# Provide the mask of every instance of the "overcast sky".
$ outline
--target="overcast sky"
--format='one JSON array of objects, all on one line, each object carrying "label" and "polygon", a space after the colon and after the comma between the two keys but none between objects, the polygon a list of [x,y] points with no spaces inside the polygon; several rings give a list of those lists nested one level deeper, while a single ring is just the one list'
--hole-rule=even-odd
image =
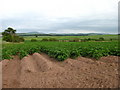
[{"label": "overcast sky", "polygon": [[12,27],[18,31],[16,32],[33,32],[35,31],[45,33],[118,33],[117,25],[118,21],[118,1],[120,0],[1,0],[0,3],[0,21],[2,26],[1,30],[3,30],[9,27]]}]

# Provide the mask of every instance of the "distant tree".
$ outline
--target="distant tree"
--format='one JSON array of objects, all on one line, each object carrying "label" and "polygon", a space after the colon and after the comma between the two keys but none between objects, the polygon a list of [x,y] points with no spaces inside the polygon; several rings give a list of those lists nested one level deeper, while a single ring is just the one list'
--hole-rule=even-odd
[{"label": "distant tree", "polygon": [[82,41],[80,42],[85,42],[89,40],[85,38],[80,40]]},{"label": "distant tree", "polygon": [[111,41],[114,39],[110,38],[110,42]]},{"label": "distant tree", "polygon": [[35,36],[36,37],[38,37],[37,33]]},{"label": "distant tree", "polygon": [[3,38],[4,41],[11,42],[20,42],[24,41],[24,38],[20,37],[16,35],[16,30],[12,29],[14,28],[8,27],[9,28],[3,31],[5,32],[2,32]]},{"label": "distant tree", "polygon": [[88,41],[92,40],[90,39],[92,38],[88,38]]},{"label": "distant tree", "polygon": [[2,31],[2,35],[15,35],[16,30],[13,30],[15,29],[8,27],[10,28],[6,29],[3,33]]},{"label": "distant tree", "polygon": [[99,38],[100,41],[104,41],[105,39],[102,37]]},{"label": "distant tree", "polygon": [[79,38],[75,38],[74,37],[73,42],[79,42],[81,40]]}]

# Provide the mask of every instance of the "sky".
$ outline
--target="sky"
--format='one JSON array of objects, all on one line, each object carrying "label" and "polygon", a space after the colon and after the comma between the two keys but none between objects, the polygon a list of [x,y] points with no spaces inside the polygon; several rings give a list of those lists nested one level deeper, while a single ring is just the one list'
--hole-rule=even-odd
[{"label": "sky", "polygon": [[47,33],[109,33],[114,34],[118,33],[118,1],[120,0],[1,0],[0,3],[0,24],[1,22],[0,30],[2,31],[8,28],[8,27],[12,27],[12,28],[17,30],[18,33],[34,32]]}]

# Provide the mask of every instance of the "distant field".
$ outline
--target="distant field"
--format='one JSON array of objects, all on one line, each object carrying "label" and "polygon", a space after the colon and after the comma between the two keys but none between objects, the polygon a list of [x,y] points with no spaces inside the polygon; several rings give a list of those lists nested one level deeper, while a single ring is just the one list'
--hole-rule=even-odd
[{"label": "distant field", "polygon": [[[99,58],[103,56],[113,55],[118,56],[119,56],[120,50],[118,50],[118,35],[98,35],[94,36],[43,36],[35,37],[31,36],[24,37],[27,42],[17,43],[13,43],[3,42],[3,48],[1,48],[3,52],[3,59],[9,59],[12,57],[10,56],[17,55],[21,57],[19,58],[23,58],[23,57],[33,53],[38,52],[38,53],[43,52],[47,54],[52,57],[56,58],[56,59],[61,61],[66,59],[70,57],[73,58],[80,56],[90,57],[98,59]],[[89,42],[59,42],[49,41],[45,42],[40,41],[36,42],[30,42],[30,40],[34,38],[34,39],[41,40],[44,38],[55,38],[59,40],[63,40],[66,39],[70,40],[75,38],[84,39],[86,38],[97,39],[101,37],[103,37],[106,41],[104,42],[102,41],[97,42],[93,41]],[[107,40],[109,40],[112,39],[113,41],[106,42]]]},{"label": "distant field", "polygon": [[96,35],[94,36],[37,36],[39,37],[31,36],[24,36],[25,40],[30,40],[34,38],[34,39],[41,40],[44,38],[55,38],[59,40],[61,40],[68,39],[68,40],[76,38],[83,39],[88,38],[97,39],[101,37],[102,37],[106,40],[111,40],[109,39],[118,40],[118,35]]}]

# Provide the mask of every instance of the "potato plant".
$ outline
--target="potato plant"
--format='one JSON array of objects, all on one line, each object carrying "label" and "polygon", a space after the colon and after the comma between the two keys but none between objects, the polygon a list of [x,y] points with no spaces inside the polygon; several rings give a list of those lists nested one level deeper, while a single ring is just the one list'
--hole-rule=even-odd
[{"label": "potato plant", "polygon": [[2,55],[2,59],[11,59],[13,55],[18,55],[20,58],[21,59],[26,56],[28,55],[32,55],[34,53],[40,53],[42,52],[48,54],[49,56],[54,58],[59,61],[63,61],[68,58],[70,57],[71,58],[75,58],[79,56],[95,58],[95,59],[99,59],[100,57],[105,56],[111,55],[120,56],[120,49],[118,47],[118,42],[44,42],[40,41],[38,42],[28,42],[17,44],[4,44],[3,46],[2,53],[3,51]]}]

